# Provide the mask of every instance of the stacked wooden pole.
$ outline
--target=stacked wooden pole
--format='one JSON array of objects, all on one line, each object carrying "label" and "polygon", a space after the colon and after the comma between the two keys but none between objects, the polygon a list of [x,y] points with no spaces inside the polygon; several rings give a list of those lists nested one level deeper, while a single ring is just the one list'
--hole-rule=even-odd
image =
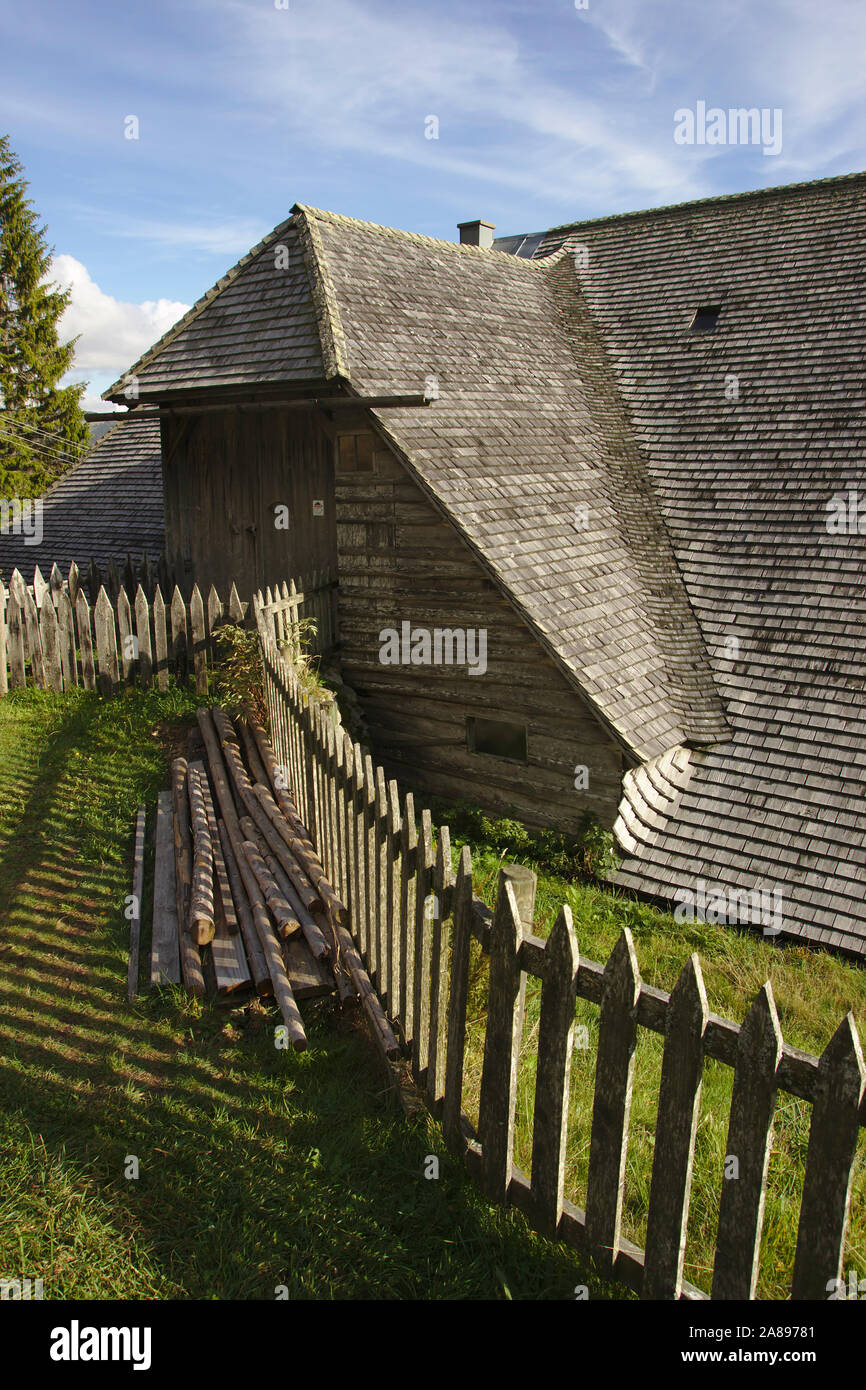
[{"label": "stacked wooden pole", "polygon": [[280,943],[287,954],[294,940],[302,940],[315,961],[329,963],[342,1001],[358,997],[387,1056],[396,1058],[400,1049],[347,929],[347,909],[329,880],[308,831],[278,773],[272,747],[264,730],[255,721],[239,722],[240,735],[225,711],[200,709],[196,714],[209,759],[211,777],[223,816],[220,832],[223,844],[229,846],[268,963],[277,998],[283,985],[278,962]]}]

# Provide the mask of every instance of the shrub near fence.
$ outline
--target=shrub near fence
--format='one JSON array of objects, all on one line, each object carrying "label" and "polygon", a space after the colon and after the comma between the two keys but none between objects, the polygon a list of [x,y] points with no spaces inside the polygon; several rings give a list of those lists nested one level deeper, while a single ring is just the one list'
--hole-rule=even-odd
[{"label": "shrub near fence", "polygon": [[[671,994],[642,982],[630,932],[625,929],[605,966],[580,957],[570,910],[564,905],[546,943],[532,933],[533,879],[526,871],[504,870],[493,914],[474,894],[470,852],[464,847],[454,879],[447,826],[435,832],[426,810],[417,824],[412,794],[403,795],[321,705],[306,698],[283,654],[293,652],[275,607],[259,593],[253,601],[259,628],[272,739],[329,877],[349,904],[350,929],[390,1016],[402,1031],[414,1076],[452,1151],[461,1155],[491,1201],[516,1205],[536,1229],[592,1257],[603,1272],[649,1299],[751,1299],[755,1296],[768,1165],[777,1093],[787,1093],[812,1103],[812,1113],[791,1291],[793,1299],[823,1300],[841,1273],[859,1128],[866,1123],[866,1070],[853,1014],[847,1014],[820,1059],[784,1044],[769,982],[761,989],[742,1026],[709,1012],[698,957],[692,955]],[[685,1242],[704,1059],[713,1058],[734,1070],[726,1153],[738,1160],[738,1178],[723,1183],[710,1294],[683,1280]],[[645,1249],[621,1237],[621,1221],[635,1047],[639,1027],[665,1037]],[[571,1048],[578,997],[600,1007],[586,1211],[563,1196]],[[513,1164],[516,1086],[526,976],[542,981],[530,1178]],[[462,1107],[471,936],[489,956],[488,1007],[477,1134]]]}]

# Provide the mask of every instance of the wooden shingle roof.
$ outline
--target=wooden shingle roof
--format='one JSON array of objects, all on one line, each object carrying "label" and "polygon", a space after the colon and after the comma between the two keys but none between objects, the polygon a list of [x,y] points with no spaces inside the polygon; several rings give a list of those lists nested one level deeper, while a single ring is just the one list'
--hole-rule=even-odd
[{"label": "wooden shingle roof", "polygon": [[[586,247],[581,280],[646,458],[653,487],[711,660],[733,735],[728,742],[692,755],[689,783],[673,801],[660,789],[657,804],[628,777],[618,832],[627,851],[619,882],[667,897],[694,878],[747,890],[761,883],[781,886],[786,930],[861,953],[866,945],[866,711],[866,521],[841,535],[827,532],[828,503],[853,491],[866,518],[864,455],[866,371],[866,174],[558,228],[536,250],[541,256]],[[715,333],[691,334],[688,325],[700,304],[720,307]]]},{"label": "wooden shingle roof", "polygon": [[0,573],[8,579],[15,567],[29,580],[37,563],[46,577],[55,561],[65,574],[73,560],[83,572],[94,558],[100,566],[113,559],[121,564],[130,553],[137,562],[146,554],[155,562],[164,549],[164,519],[159,414],[157,410],[140,407],[120,416],[89,452],[51,487],[43,498],[43,536],[40,545],[25,544],[24,537],[0,534]]}]

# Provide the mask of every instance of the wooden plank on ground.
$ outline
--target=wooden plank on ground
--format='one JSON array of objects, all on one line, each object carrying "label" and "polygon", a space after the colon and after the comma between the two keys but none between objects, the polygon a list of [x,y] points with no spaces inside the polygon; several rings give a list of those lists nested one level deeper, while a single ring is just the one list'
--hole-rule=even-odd
[{"label": "wooden plank on ground", "polygon": [[137,993],[138,985],[142,896],[143,892],[146,810],[143,804],[138,811],[135,836],[133,881],[130,926],[130,945],[128,975],[128,998],[130,1002]]},{"label": "wooden plank on ground", "polygon": [[299,936],[294,936],[284,943],[284,951],[287,972],[293,995],[296,1000],[300,1000],[328,995],[335,991],[336,985],[334,978],[326,963],[317,961],[312,954],[305,940]]},{"label": "wooden plank on ground", "polygon": [[180,973],[177,919],[172,797],[170,790],[159,793],[157,809],[150,978],[151,987],[165,983],[179,983]]}]

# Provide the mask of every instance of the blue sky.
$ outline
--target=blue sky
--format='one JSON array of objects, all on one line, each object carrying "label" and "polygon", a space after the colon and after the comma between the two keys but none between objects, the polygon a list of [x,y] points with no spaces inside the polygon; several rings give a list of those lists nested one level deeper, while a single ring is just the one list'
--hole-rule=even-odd
[{"label": "blue sky", "polygon": [[[858,0],[587,0],[519,2],[508,0],[147,0],[146,4],[0,0],[0,127],[25,165],[31,196],[56,251],[54,277],[74,291],[63,331],[81,334],[74,377],[89,380],[88,404],[260,237],[285,217],[295,201],[451,240],[459,221],[481,216],[497,223],[497,234],[538,230],[572,220],[864,169],[866,4]],[[759,144],[677,144],[674,112],[707,108],[753,107],[781,112],[782,150],[768,156]],[[138,140],[125,138],[130,116],[138,120]],[[427,138],[431,115],[438,119],[438,139]]]}]

